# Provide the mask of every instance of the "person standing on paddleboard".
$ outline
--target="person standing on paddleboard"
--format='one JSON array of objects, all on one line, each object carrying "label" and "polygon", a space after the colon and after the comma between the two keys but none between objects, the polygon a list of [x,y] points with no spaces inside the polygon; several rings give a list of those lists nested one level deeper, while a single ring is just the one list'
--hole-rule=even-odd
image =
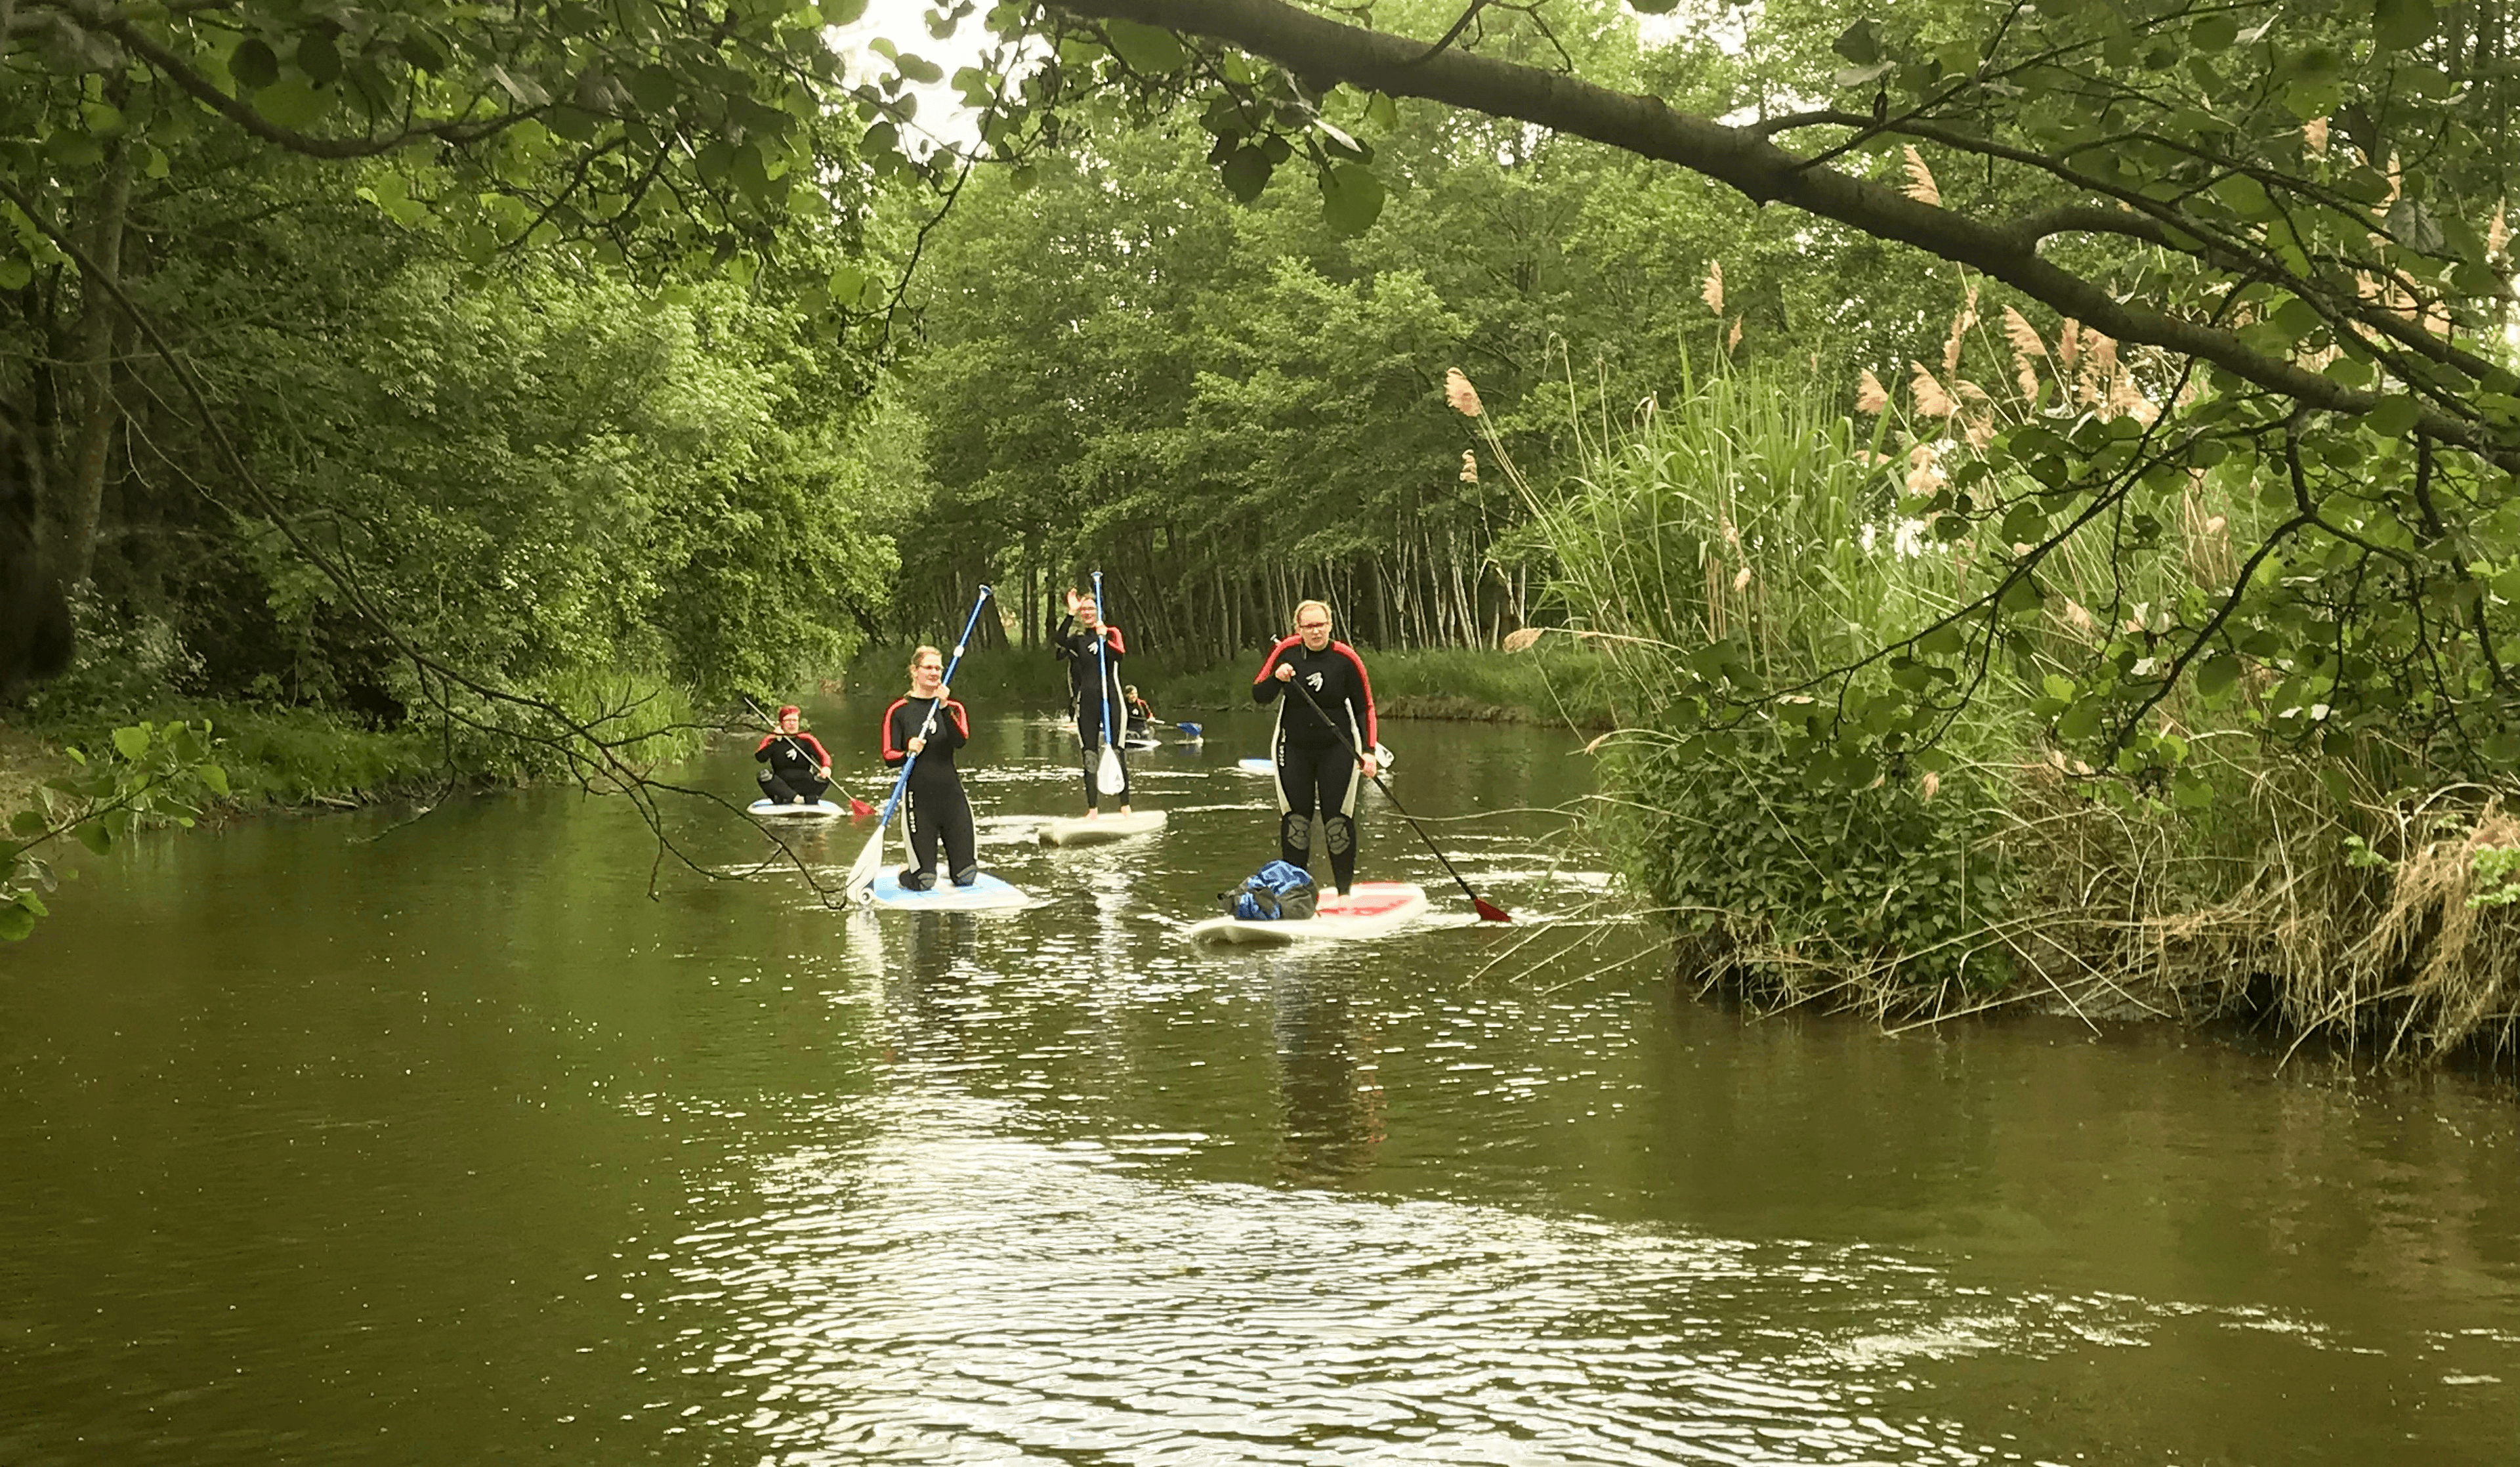
[{"label": "person standing on paddleboard", "polygon": [[941,843],[952,884],[969,888],[978,878],[974,818],[956,766],[955,754],[969,738],[968,714],[943,682],[944,659],[938,648],[922,645],[910,662],[911,691],[887,707],[882,719],[882,756],[887,767],[897,768],[916,755],[903,796],[907,833],[916,866],[902,869],[899,885],[910,892],[934,888]]},{"label": "person standing on paddleboard", "polygon": [[1116,792],[1121,815],[1131,813],[1126,756],[1123,747],[1128,714],[1119,668],[1127,650],[1121,630],[1102,620],[1097,599],[1070,589],[1064,595],[1068,616],[1055,628],[1051,639],[1055,655],[1067,662],[1071,693],[1070,701],[1080,744],[1088,819],[1099,815],[1098,765],[1102,757],[1104,730],[1108,728],[1121,773],[1120,787]]},{"label": "person standing on paddleboard", "polygon": [[[1280,703],[1272,749],[1281,808],[1281,859],[1300,868],[1309,865],[1311,818],[1321,814],[1338,894],[1347,896],[1353,889],[1357,850],[1356,802],[1360,752],[1367,778],[1379,771],[1372,756],[1379,733],[1366,665],[1352,648],[1331,639],[1331,616],[1327,603],[1308,599],[1294,609],[1295,633],[1273,646],[1253,683],[1256,704]],[[1285,686],[1300,677],[1309,700]]]},{"label": "person standing on paddleboard", "polygon": [[819,802],[831,783],[831,758],[814,735],[799,731],[799,708],[786,705],[779,710],[777,731],[765,737],[756,749],[755,759],[769,765],[757,775],[763,799],[776,803],[809,805]]}]

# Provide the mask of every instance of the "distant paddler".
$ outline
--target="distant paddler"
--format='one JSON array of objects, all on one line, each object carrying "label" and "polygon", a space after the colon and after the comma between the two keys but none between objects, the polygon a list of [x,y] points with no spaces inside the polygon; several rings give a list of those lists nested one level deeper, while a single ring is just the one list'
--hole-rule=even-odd
[{"label": "distant paddler", "polygon": [[779,709],[776,730],[764,737],[755,753],[756,761],[769,765],[757,775],[763,799],[775,804],[818,805],[832,779],[831,757],[813,734],[799,730],[800,709],[791,705]]},{"label": "distant paddler", "polygon": [[[1273,646],[1253,683],[1253,698],[1259,704],[1279,703],[1272,752],[1281,812],[1281,859],[1300,867],[1309,864],[1311,824],[1316,812],[1321,816],[1337,892],[1346,896],[1354,886],[1357,847],[1356,804],[1359,767],[1369,779],[1378,774],[1376,715],[1366,666],[1354,649],[1331,639],[1332,618],[1327,603],[1308,599],[1294,608],[1294,633]],[[1303,696],[1285,697],[1288,684],[1298,679]]]},{"label": "distant paddler", "polygon": [[1151,738],[1154,721],[1150,704],[1142,696],[1136,685],[1128,685],[1124,691],[1129,736],[1133,738]]},{"label": "distant paddler", "polygon": [[882,756],[888,768],[911,764],[903,795],[907,834],[915,864],[900,871],[898,884],[907,891],[928,891],[935,886],[940,841],[951,881],[956,887],[972,887],[979,875],[972,811],[959,777],[954,752],[969,741],[969,715],[944,683],[944,660],[939,648],[922,645],[909,662],[910,691],[884,710],[881,732]]},{"label": "distant paddler", "polygon": [[1071,711],[1074,715],[1080,746],[1088,818],[1098,817],[1102,795],[1117,796],[1120,814],[1130,814],[1128,771],[1121,746],[1129,713],[1118,668],[1127,653],[1122,631],[1102,619],[1099,598],[1070,588],[1064,593],[1067,616],[1052,632],[1054,654],[1068,664]]}]

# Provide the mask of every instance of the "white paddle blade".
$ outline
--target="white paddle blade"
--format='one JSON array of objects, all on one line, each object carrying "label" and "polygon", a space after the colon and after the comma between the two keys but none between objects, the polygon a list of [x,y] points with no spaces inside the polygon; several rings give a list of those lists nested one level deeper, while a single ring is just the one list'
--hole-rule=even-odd
[{"label": "white paddle blade", "polygon": [[882,864],[883,826],[879,825],[851,866],[843,891],[845,897],[852,901],[863,899],[871,890]]},{"label": "white paddle blade", "polygon": [[1126,777],[1116,751],[1106,743],[1102,750],[1096,780],[1098,790],[1103,795],[1118,795],[1126,789]]}]

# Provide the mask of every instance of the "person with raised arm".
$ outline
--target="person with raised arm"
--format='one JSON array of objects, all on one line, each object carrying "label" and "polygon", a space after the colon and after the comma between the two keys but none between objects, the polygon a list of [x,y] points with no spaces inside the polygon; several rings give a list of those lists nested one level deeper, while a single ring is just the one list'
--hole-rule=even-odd
[{"label": "person with raised arm", "polygon": [[1117,796],[1121,815],[1130,814],[1130,790],[1123,742],[1129,714],[1119,669],[1128,650],[1120,629],[1102,620],[1098,599],[1071,589],[1065,593],[1066,618],[1052,631],[1053,654],[1068,664],[1070,711],[1074,714],[1080,747],[1088,818],[1097,817],[1102,794],[1098,777],[1106,727],[1119,769],[1118,788],[1107,792]]}]

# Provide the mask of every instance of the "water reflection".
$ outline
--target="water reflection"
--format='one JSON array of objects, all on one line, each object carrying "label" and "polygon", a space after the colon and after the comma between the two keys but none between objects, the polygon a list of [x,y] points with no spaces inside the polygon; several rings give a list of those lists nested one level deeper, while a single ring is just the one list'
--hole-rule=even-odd
[{"label": "water reflection", "polygon": [[1294,1186],[1334,1186],[1362,1181],[1373,1165],[1375,1149],[1384,1138],[1385,1092],[1378,1078],[1369,1006],[1350,994],[1346,975],[1320,975],[1299,957],[1272,961],[1270,995],[1282,1128],[1277,1170],[1279,1180]]}]

